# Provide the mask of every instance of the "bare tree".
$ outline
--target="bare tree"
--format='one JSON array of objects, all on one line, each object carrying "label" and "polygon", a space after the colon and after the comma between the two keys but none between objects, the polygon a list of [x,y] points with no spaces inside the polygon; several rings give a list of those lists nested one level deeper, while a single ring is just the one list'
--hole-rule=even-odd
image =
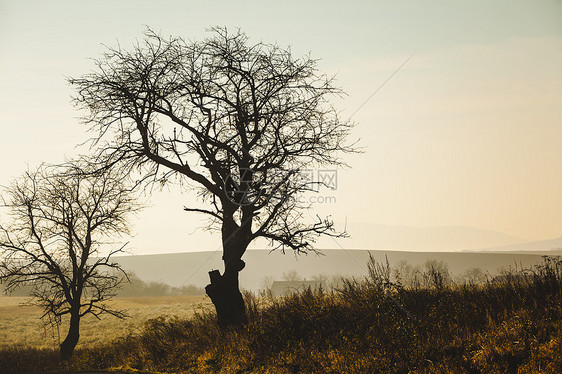
[{"label": "bare tree", "polygon": [[456,277],[456,281],[460,284],[468,284],[472,285],[477,284],[481,284],[485,283],[488,279],[485,271],[478,267],[470,267],[465,271],[461,274]]},{"label": "bare tree", "polygon": [[282,275],[283,280],[286,281],[292,282],[299,281],[303,280],[302,276],[295,270],[294,269],[287,272],[284,272]]},{"label": "bare tree", "polygon": [[269,239],[273,248],[289,249],[302,253],[312,250],[317,235],[340,236],[329,218],[309,218],[302,211],[310,206],[299,199],[303,193],[318,190],[303,171],[328,165],[344,165],[340,154],[355,151],[346,139],[352,126],[349,121],[342,121],[327,99],[334,95],[342,95],[342,91],[333,85],[332,79],[318,73],[315,60],[309,57],[295,59],[289,49],[262,43],[251,45],[243,32],[229,33],[226,28],[215,28],[211,37],[199,42],[187,42],[180,38],[165,38],[148,30],[143,41],[134,45],[131,51],[111,47],[97,62],[97,71],[69,81],[78,88],[74,103],[86,110],[84,119],[94,133],[93,143],[98,159],[108,166],[119,165],[123,172],[140,171],[145,180],[163,183],[178,179],[199,192],[200,200],[183,209],[208,215],[212,228],[220,229],[222,236],[224,273],[210,272],[211,284],[205,289],[216,307],[219,324],[223,326],[246,322],[244,303],[238,285],[239,273],[245,266],[242,257],[250,243],[258,237]]},{"label": "bare tree", "polygon": [[275,281],[275,277],[268,275],[269,276],[265,276],[261,279],[260,286],[260,291],[264,291],[266,294],[271,292],[271,288],[274,281]]},{"label": "bare tree", "polygon": [[31,285],[35,303],[43,308],[43,318],[48,318],[54,324],[60,324],[63,316],[69,315],[70,319],[68,334],[60,346],[61,359],[66,360],[70,358],[79,339],[80,319],[89,313],[97,317],[104,312],[119,317],[124,316],[121,312],[110,308],[105,302],[113,296],[125,274],[111,256],[123,250],[108,240],[113,236],[129,233],[128,217],[140,207],[121,179],[111,172],[93,173],[86,172],[81,166],[75,164],[63,166],[42,166],[35,171],[26,173],[4,189],[4,203],[10,208],[11,222],[6,226],[0,226],[0,282],[5,283],[8,292],[24,285]]},{"label": "bare tree", "polygon": [[433,287],[441,289],[448,285],[452,284],[452,279],[446,262],[433,259],[429,259],[424,263],[425,271],[421,274],[427,287]]}]

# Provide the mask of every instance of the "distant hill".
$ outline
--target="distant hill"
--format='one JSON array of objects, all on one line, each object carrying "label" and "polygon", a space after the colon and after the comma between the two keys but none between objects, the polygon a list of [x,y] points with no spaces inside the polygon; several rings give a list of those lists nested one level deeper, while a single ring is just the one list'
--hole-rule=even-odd
[{"label": "distant hill", "polygon": [[562,255],[562,237],[555,239],[527,242],[510,245],[499,246],[480,250],[486,252],[548,252],[551,254],[555,254]]},{"label": "distant hill", "polygon": [[[413,265],[421,264],[430,259],[446,261],[452,274],[458,274],[473,266],[495,274],[499,268],[511,266],[521,266],[528,267],[541,261],[541,254],[500,253],[478,252],[410,252],[404,251],[327,249],[322,251],[323,255],[312,254],[296,256],[291,253],[271,252],[267,250],[248,250],[244,257],[247,266],[241,273],[240,286],[247,289],[258,289],[266,275],[278,281],[282,278],[283,274],[295,269],[303,278],[310,279],[317,274],[355,276],[363,276],[367,274],[367,264],[370,251],[378,261],[383,261],[387,258],[392,266],[403,260]],[[222,270],[221,252],[200,252],[114,257],[126,269],[133,272],[144,281],[159,281],[175,286],[189,285],[203,286],[208,283],[208,271],[215,269]]]}]

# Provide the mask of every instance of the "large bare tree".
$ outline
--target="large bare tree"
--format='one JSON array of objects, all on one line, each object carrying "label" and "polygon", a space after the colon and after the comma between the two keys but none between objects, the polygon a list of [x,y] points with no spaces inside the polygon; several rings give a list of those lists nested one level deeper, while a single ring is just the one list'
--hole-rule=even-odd
[{"label": "large bare tree", "polygon": [[111,257],[123,249],[111,241],[112,236],[129,233],[128,217],[140,208],[130,190],[114,172],[92,173],[75,164],[63,166],[42,166],[35,171],[26,173],[4,189],[4,204],[10,208],[11,222],[6,226],[0,226],[0,282],[5,283],[8,292],[25,285],[31,285],[35,303],[43,308],[43,316],[56,325],[60,324],[63,316],[69,315],[69,329],[66,337],[60,346],[61,359],[66,360],[70,358],[79,339],[80,319],[89,313],[97,317],[103,313],[108,313],[118,317],[124,317],[122,313],[109,307],[105,302],[115,294],[117,288],[126,275]]},{"label": "large bare tree", "polygon": [[200,200],[183,209],[208,215],[211,226],[221,230],[222,237],[224,272],[210,271],[211,284],[205,287],[216,308],[219,325],[224,326],[245,322],[246,318],[243,300],[239,288],[239,273],[245,266],[242,256],[251,242],[259,237],[269,239],[274,247],[302,252],[311,251],[317,235],[339,236],[329,218],[310,218],[302,212],[309,207],[300,196],[317,188],[302,171],[321,167],[343,165],[341,153],[354,151],[347,139],[352,123],[341,119],[328,100],[332,97],[342,95],[342,91],[333,85],[332,79],[318,72],[316,61],[308,57],[294,59],[290,50],[263,43],[251,44],[245,34],[239,31],[231,33],[225,28],[214,28],[210,37],[199,42],[163,37],[149,30],[145,34],[145,38],[130,49],[111,48],[99,59],[94,72],[70,81],[76,88],[75,104],[85,110],[84,119],[94,133],[93,142],[97,155],[108,167],[118,165],[123,172],[135,171],[151,182],[187,181],[189,187],[198,191]]}]

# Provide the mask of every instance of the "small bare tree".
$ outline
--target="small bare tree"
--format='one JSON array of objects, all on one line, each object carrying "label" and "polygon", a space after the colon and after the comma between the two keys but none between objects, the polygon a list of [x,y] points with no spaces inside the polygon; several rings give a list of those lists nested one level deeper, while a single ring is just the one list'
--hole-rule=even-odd
[{"label": "small bare tree", "polygon": [[427,287],[434,287],[438,289],[441,289],[451,284],[452,280],[448,267],[446,262],[433,259],[428,259],[424,264],[425,270],[422,275],[424,282]]},{"label": "small bare tree", "polygon": [[110,171],[102,173],[92,173],[76,163],[63,166],[42,166],[35,171],[26,173],[5,189],[4,204],[10,208],[11,222],[6,226],[0,226],[0,282],[5,283],[8,292],[24,285],[31,285],[33,299],[44,311],[42,318],[47,318],[56,325],[60,324],[63,316],[69,315],[70,319],[68,334],[60,346],[61,360],[70,359],[79,338],[80,319],[89,313],[97,317],[103,313],[108,313],[118,317],[124,316],[121,312],[110,308],[105,302],[113,296],[125,273],[111,257],[124,249],[109,241],[112,236],[129,233],[128,216],[141,208],[120,178]]},{"label": "small bare tree", "polygon": [[303,171],[321,167],[343,165],[340,154],[355,151],[346,139],[353,124],[340,118],[328,98],[342,94],[330,78],[318,73],[316,61],[308,57],[300,59],[292,57],[291,50],[265,43],[250,44],[246,35],[239,31],[230,34],[226,28],[214,28],[212,37],[199,42],[187,42],[180,38],[164,38],[148,30],[144,42],[136,44],[131,50],[111,49],[97,62],[97,71],[70,81],[77,89],[76,104],[86,110],[85,122],[91,125],[98,158],[108,165],[119,165],[123,172],[140,171],[145,180],[167,183],[171,180],[186,181],[192,190],[198,191],[202,203],[185,207],[186,211],[206,214],[211,225],[222,233],[224,272],[210,271],[211,284],[205,289],[216,307],[219,325],[224,326],[246,322],[244,303],[239,288],[239,272],[246,266],[242,258],[249,244],[258,237],[268,239],[273,246],[301,253],[314,250],[313,243],[318,235],[339,236],[329,218],[308,218],[302,211],[310,206],[301,194],[317,189]]},{"label": "small bare tree", "polygon": [[286,281],[292,282],[299,281],[303,280],[302,276],[295,270],[294,269],[287,272],[284,272],[282,275],[283,280]]}]

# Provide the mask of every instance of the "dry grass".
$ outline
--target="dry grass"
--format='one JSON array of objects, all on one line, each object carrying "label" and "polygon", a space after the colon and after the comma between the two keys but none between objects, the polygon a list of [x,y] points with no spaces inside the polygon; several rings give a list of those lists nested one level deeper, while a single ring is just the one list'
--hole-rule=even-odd
[{"label": "dry grass", "polygon": [[[212,312],[196,313],[189,318],[165,318],[162,309],[151,309],[155,318],[147,322],[140,332],[111,342],[87,345],[83,341],[70,363],[59,364],[56,350],[18,349],[10,348],[0,349],[0,372],[11,373],[112,370],[140,373],[409,373],[562,373],[562,259],[546,258],[544,263],[530,270],[507,274],[499,280],[480,285],[443,284],[439,277],[433,277],[434,285],[408,288],[388,281],[388,265],[372,263],[369,278],[362,281],[346,281],[339,291],[306,290],[298,294],[267,300],[249,295],[245,297],[249,321],[247,325],[221,331]],[[152,299],[139,300],[138,307],[161,308],[167,306]]]},{"label": "dry grass", "polygon": [[[160,317],[168,317],[189,318],[197,311],[204,311],[213,307],[208,297],[200,296],[168,296],[166,297],[146,297],[116,298],[110,302],[110,306],[126,311],[130,317],[122,320],[109,315],[102,316],[100,321],[90,315],[83,318],[81,322],[80,339],[77,348],[90,346],[99,343],[106,343],[114,339],[137,333],[141,331],[148,320]],[[57,330],[52,329],[39,319],[43,312],[39,307],[26,305],[31,299],[27,297],[15,297],[1,296],[0,301],[0,347],[58,348],[60,342],[64,339],[67,327],[65,323]]]}]

